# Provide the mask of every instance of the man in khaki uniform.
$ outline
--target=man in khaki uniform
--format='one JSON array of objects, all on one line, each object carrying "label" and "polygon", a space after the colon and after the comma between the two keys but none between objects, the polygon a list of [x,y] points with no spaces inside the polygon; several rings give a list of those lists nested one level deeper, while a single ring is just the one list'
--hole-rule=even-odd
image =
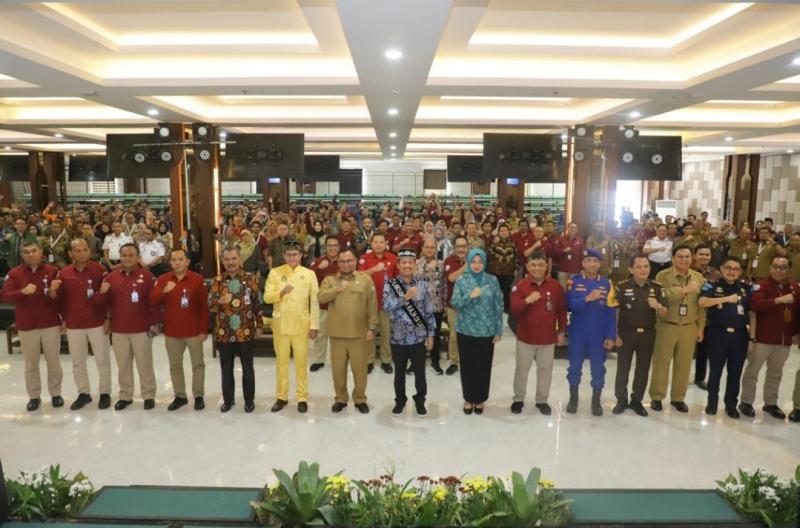
[{"label": "man in khaki uniform", "polygon": [[320,287],[318,299],[321,304],[328,304],[328,334],[330,338],[333,380],[336,397],[331,411],[338,413],[346,407],[348,402],[347,379],[347,366],[349,361],[354,380],[353,398],[356,408],[362,413],[368,413],[366,390],[368,376],[367,367],[368,360],[379,321],[375,286],[370,276],[362,272],[355,271],[357,260],[354,248],[343,248],[339,254],[338,261],[339,273],[325,277]]},{"label": "man in khaki uniform", "polygon": [[49,236],[44,239],[44,252],[47,257],[48,263],[62,269],[70,263],[70,257],[68,253],[70,246],[70,235],[59,218],[52,221],[49,231]]},{"label": "man in khaki uniform", "polygon": [[695,247],[702,242],[702,236],[696,233],[695,227],[692,222],[686,222],[683,226],[683,234],[675,240],[675,245],[688,245],[694,254]]},{"label": "man in khaki uniform", "polygon": [[789,240],[789,244],[786,248],[787,257],[790,262],[790,268],[788,274],[789,280],[796,282],[800,282],[800,234],[794,233]]},{"label": "man in khaki uniform", "polygon": [[749,271],[750,278],[754,281],[763,280],[770,276],[770,266],[773,260],[777,256],[785,256],[785,250],[774,242],[771,238],[769,228],[763,227],[758,230],[758,241],[755,245],[755,251],[754,258],[751,263]]},{"label": "man in khaki uniform", "polygon": [[603,222],[594,222],[592,232],[586,241],[586,249],[595,249],[599,251],[602,257],[601,261],[600,274],[608,278],[613,268],[615,247],[614,240],[606,235],[605,226]]},{"label": "man in khaki uniform", "polygon": [[738,237],[732,240],[728,244],[728,255],[736,257],[741,260],[745,275],[749,277],[752,267],[752,262],[756,256],[756,245],[750,239],[751,231],[748,227],[743,227],[740,232]]},{"label": "man in khaki uniform", "polygon": [[684,401],[688,385],[695,344],[702,341],[706,317],[705,310],[698,307],[699,292],[706,281],[701,274],[690,268],[692,260],[692,251],[687,245],[676,245],[672,251],[672,266],[658,273],[655,281],[662,285],[668,308],[666,315],[659,314],[656,330],[655,351],[653,357],[650,390],[651,408],[656,411],[661,411],[669,380],[670,365],[674,362],[671,389],[671,404],[681,413],[689,412]]},{"label": "man in khaki uniform", "polygon": [[302,254],[302,246],[298,241],[286,240],[283,244],[283,257],[286,263],[271,270],[266,283],[264,301],[274,305],[272,329],[274,338],[277,365],[276,372],[277,376],[276,401],[272,408],[272,412],[279,412],[287,405],[289,384],[288,375],[290,356],[294,353],[296,381],[296,396],[298,403],[298,411],[302,413],[307,412],[308,387],[308,340],[316,338],[319,326],[318,282],[314,272],[300,265]]}]

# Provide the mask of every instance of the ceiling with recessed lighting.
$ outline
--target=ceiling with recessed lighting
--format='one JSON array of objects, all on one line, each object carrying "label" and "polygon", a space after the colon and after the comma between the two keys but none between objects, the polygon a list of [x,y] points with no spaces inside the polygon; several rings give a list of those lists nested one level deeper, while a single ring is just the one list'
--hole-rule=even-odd
[{"label": "ceiling with recessed lighting", "polygon": [[483,132],[562,132],[572,124],[635,125],[643,135],[682,135],[687,159],[740,152],[783,152],[800,148],[800,5],[790,2],[701,2],[686,0],[436,0],[177,0],[165,1],[88,0],[60,1],[8,0],[0,3],[0,145],[4,153],[38,149],[77,152],[103,151],[106,133],[146,133],[158,122],[212,122],[233,133],[305,132],[307,153],[339,153],[346,159],[443,159],[448,153],[481,153]]}]

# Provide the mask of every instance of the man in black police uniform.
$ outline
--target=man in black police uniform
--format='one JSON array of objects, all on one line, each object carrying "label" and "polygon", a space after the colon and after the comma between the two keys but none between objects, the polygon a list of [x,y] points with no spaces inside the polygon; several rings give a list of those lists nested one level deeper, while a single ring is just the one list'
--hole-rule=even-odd
[{"label": "man in black police uniform", "polygon": [[747,355],[749,342],[748,315],[751,287],[743,281],[739,280],[743,272],[742,261],[738,258],[729,256],[724,259],[721,268],[722,278],[714,282],[706,282],[702,289],[698,303],[700,307],[707,309],[707,326],[705,337],[710,369],[708,383],[708,401],[705,413],[713,416],[717,411],[719,387],[723,369],[727,365],[727,376],[724,400],[727,415],[737,420],[740,416],[736,408],[743,366]]},{"label": "man in black police uniform", "polygon": [[[655,328],[657,311],[666,314],[666,301],[661,284],[649,279],[651,266],[648,257],[642,254],[631,257],[629,268],[632,278],[619,282],[616,286],[616,297],[619,304],[618,319],[618,330],[616,344],[618,355],[615,389],[617,403],[613,410],[613,414],[622,414],[628,407],[640,416],[647,416],[648,414],[641,402],[647,385],[656,332]],[[636,363],[630,400],[628,400],[628,384],[630,368],[635,353]]]}]

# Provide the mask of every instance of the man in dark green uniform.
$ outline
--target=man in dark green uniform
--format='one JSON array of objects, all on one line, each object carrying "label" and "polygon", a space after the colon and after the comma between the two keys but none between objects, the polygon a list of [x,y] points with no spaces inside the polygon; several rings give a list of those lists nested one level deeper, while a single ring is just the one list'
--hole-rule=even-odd
[{"label": "man in dark green uniform", "polygon": [[[656,336],[655,327],[657,314],[666,315],[664,292],[660,284],[649,279],[650,265],[647,255],[638,254],[631,258],[629,268],[632,278],[616,283],[616,297],[619,304],[618,321],[618,330],[616,343],[618,360],[615,387],[617,403],[613,410],[613,414],[622,414],[628,407],[641,417],[649,415],[642,404],[648,380],[648,375]],[[634,353],[637,357],[630,402],[628,398],[628,382],[630,369]]]}]

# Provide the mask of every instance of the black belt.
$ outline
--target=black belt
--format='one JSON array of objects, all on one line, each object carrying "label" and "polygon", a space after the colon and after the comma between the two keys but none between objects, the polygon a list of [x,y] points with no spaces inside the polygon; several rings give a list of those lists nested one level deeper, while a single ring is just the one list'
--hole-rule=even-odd
[{"label": "black belt", "polygon": [[681,323],[677,323],[669,321],[663,321],[664,323],[677,326],[685,326],[693,324],[695,324],[695,321],[691,322]]},{"label": "black belt", "polygon": [[621,328],[622,331],[622,329],[635,332],[641,334],[646,332],[647,331],[653,331],[655,328],[651,326],[649,327],[637,327],[625,325],[624,324]]}]

